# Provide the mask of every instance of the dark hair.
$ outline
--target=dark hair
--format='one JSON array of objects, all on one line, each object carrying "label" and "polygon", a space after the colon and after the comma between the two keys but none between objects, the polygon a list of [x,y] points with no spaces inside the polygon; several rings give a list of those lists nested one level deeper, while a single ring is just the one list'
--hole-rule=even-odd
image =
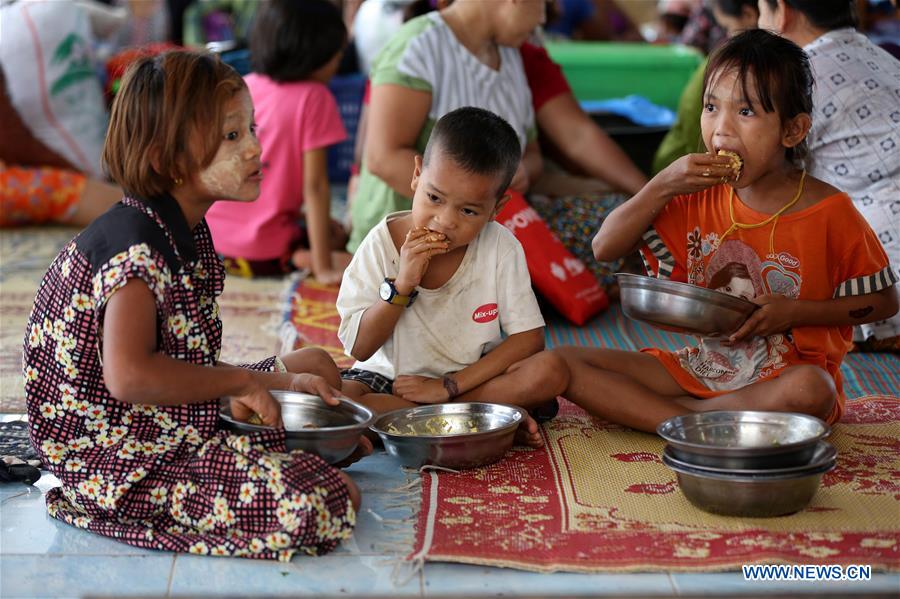
[{"label": "dark hair", "polygon": [[312,73],[326,64],[344,47],[347,39],[347,32],[338,8],[327,0],[267,0],[259,7],[250,36],[251,59],[254,70],[279,82],[306,80]]},{"label": "dark hair", "polygon": [[[109,175],[129,194],[144,198],[157,196],[172,189],[176,180],[188,178],[192,173],[209,165],[213,160],[221,142],[225,103],[246,86],[240,74],[213,54],[184,51],[173,51],[153,57],[141,57],[128,67],[112,105],[110,120],[102,154],[102,160]],[[155,157],[156,166],[147,157],[151,155]]]},{"label": "dark hair", "polygon": [[[755,110],[778,113],[782,123],[804,113],[812,115],[812,94],[813,80],[808,57],[800,47],[785,38],[761,29],[753,29],[742,32],[728,40],[711,55],[704,77],[703,88],[704,103],[710,88],[727,71],[735,70],[745,98],[752,98],[752,94],[748,93],[748,78],[752,76],[755,84],[755,90],[761,106],[753,106]],[[797,145],[786,149],[786,159],[797,164],[804,159],[809,148],[805,139]]]},{"label": "dark hair", "polygon": [[[849,27],[855,27],[857,22],[856,13],[856,8],[854,0],[784,0],[785,4],[789,7],[804,14],[814,27],[827,31]],[[766,0],[772,10],[777,9],[777,0]]]},{"label": "dark hair", "polygon": [[715,0],[715,3],[719,10],[720,10],[727,15],[734,17],[741,17],[744,6],[752,8],[758,14],[758,4],[757,0]]},{"label": "dark hair", "polygon": [[709,288],[714,290],[728,285],[733,278],[738,278],[747,279],[752,281],[748,267],[742,263],[738,262],[730,262],[724,266],[714,274],[710,280]]},{"label": "dark hair", "polygon": [[517,169],[522,157],[521,148],[516,132],[505,120],[490,111],[474,107],[464,107],[451,111],[440,118],[432,131],[424,152],[423,165],[427,166],[436,147],[443,155],[452,159],[455,163],[468,172],[481,175],[496,175],[499,179],[497,197],[507,189]]}]

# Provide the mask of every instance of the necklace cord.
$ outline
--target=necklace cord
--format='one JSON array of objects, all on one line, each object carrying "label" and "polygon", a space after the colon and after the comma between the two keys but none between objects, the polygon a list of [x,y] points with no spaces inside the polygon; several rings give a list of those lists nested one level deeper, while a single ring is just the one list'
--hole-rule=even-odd
[{"label": "necklace cord", "polygon": [[802,195],[806,173],[805,168],[801,174],[797,191],[794,197],[775,213],[759,223],[741,223],[736,221],[734,211],[734,188],[730,185],[729,196],[729,213],[732,224],[720,238],[720,243],[737,228],[743,230],[759,228],[773,222],[769,240],[769,249],[770,253],[774,253],[774,239],[775,231],[779,217],[797,203]]}]

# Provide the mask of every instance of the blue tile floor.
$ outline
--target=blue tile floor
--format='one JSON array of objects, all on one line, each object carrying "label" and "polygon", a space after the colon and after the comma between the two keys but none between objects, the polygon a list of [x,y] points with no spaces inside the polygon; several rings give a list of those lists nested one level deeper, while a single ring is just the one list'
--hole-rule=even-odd
[{"label": "blue tile floor", "polygon": [[150,597],[177,596],[366,596],[401,597],[527,595],[535,596],[672,595],[743,595],[771,593],[786,595],[836,593],[900,593],[900,574],[875,574],[871,581],[860,583],[747,583],[738,572],[707,574],[659,573],[615,574],[541,574],[490,567],[429,563],[402,585],[395,585],[393,553],[384,544],[412,534],[412,524],[395,525],[411,514],[411,508],[398,506],[398,495],[389,491],[406,483],[406,476],[389,456],[378,452],[347,470],[360,485],[364,500],[354,537],[327,556],[316,558],[298,556],[289,564],[226,558],[201,557],[138,549],[70,527],[46,516],[43,492],[58,483],[47,474],[33,488],[17,483],[0,484],[0,597],[121,597],[126,595]]}]

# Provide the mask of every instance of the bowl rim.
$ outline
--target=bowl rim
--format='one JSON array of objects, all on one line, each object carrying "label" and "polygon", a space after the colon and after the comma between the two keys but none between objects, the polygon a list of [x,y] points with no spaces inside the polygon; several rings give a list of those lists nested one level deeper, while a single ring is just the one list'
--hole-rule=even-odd
[{"label": "bowl rim", "polygon": [[730,482],[757,483],[762,482],[800,480],[813,476],[819,476],[833,469],[836,465],[836,458],[815,467],[810,467],[807,471],[773,474],[734,474],[718,472],[710,472],[673,464],[667,455],[663,455],[662,463],[679,475],[685,475],[703,479]]},{"label": "bowl rim", "polygon": [[[288,434],[294,435],[299,434],[308,434],[338,432],[347,432],[358,429],[362,431],[368,429],[376,417],[375,411],[347,397],[338,397],[339,404],[346,404],[367,416],[365,420],[349,425],[299,430],[288,430],[283,426],[279,428],[266,425],[258,425],[235,419],[230,413],[230,404],[228,416],[223,411],[223,403],[220,403],[219,418],[230,423],[250,429],[248,432],[267,432],[275,430],[283,430]],[[317,399],[327,408],[334,408],[339,406],[329,406],[319,395],[283,390],[269,390],[274,396],[288,394],[299,395]],[[229,399],[223,396],[222,400]]]},{"label": "bowl rim", "polygon": [[[428,404],[394,410],[377,415],[368,428],[374,432],[392,439],[425,439],[429,440],[448,439],[458,439],[464,437],[468,439],[477,439],[484,436],[492,436],[505,431],[514,426],[518,427],[525,419],[528,413],[525,409],[514,405],[489,402],[452,402],[439,404]],[[376,423],[389,416],[420,410],[425,410],[443,405],[464,406],[478,405],[501,406],[519,414],[519,418],[501,427],[485,431],[464,433],[433,435],[406,435],[389,432],[377,427]]]},{"label": "bowl rim", "polygon": [[672,465],[688,469],[714,474],[718,473],[730,475],[745,475],[752,476],[766,474],[772,476],[782,474],[792,474],[814,469],[819,466],[836,461],[838,452],[834,445],[821,439],[816,445],[816,452],[821,450],[822,454],[815,463],[779,468],[730,468],[710,466],[699,464],[692,464],[673,455],[669,446],[665,446],[662,456],[668,460]]},{"label": "bowl rim", "polygon": [[755,303],[740,297],[733,296],[716,290],[689,283],[630,273],[618,272],[615,275],[620,288],[636,288],[668,293],[693,300],[707,301],[720,307],[737,311],[749,315],[758,307]]},{"label": "bowl rim", "polygon": [[[708,455],[710,452],[731,457],[742,456],[750,457],[784,453],[799,449],[829,437],[832,431],[828,423],[814,416],[796,412],[784,412],[753,410],[718,410],[703,412],[693,412],[669,418],[659,424],[656,429],[656,434],[678,449],[694,450],[699,453]],[[697,443],[673,437],[667,431],[674,421],[704,416],[719,415],[723,414],[737,414],[753,416],[778,415],[787,415],[815,421],[822,427],[823,431],[821,435],[804,440],[795,442],[763,447],[726,447],[714,445]]]}]

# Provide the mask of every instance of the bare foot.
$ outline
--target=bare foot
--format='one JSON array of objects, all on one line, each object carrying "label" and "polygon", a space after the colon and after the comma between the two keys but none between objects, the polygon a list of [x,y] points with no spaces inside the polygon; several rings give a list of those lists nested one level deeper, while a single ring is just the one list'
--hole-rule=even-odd
[{"label": "bare foot", "polygon": [[530,415],[526,415],[525,419],[517,430],[514,441],[515,445],[524,445],[535,448],[543,447],[544,443],[540,431],[540,426]]}]

